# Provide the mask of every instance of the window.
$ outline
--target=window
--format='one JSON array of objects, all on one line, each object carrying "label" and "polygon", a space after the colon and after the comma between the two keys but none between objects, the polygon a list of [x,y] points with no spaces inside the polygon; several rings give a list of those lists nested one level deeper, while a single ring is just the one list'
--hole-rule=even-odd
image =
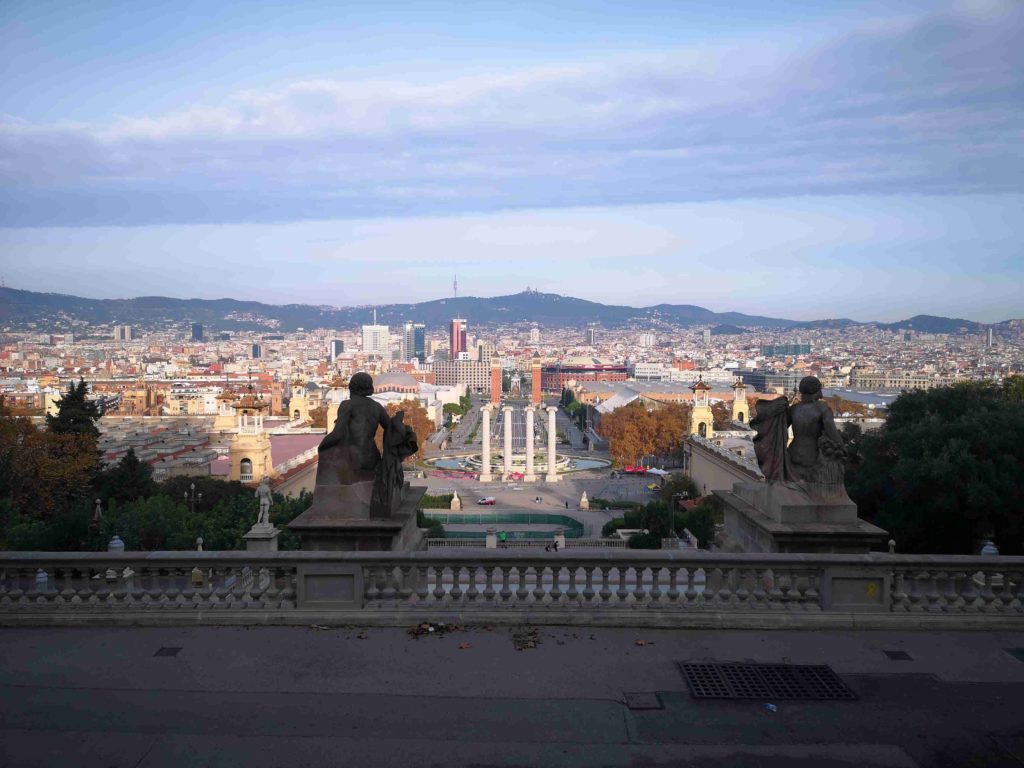
[{"label": "window", "polygon": [[253,479],[253,473],[252,462],[247,458],[243,458],[240,463],[240,482],[251,482]]}]

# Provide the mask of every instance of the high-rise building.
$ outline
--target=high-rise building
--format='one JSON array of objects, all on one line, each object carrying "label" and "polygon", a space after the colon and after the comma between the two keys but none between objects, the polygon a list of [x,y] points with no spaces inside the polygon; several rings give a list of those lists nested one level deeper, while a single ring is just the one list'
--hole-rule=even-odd
[{"label": "high-rise building", "polygon": [[764,356],[787,356],[806,355],[811,353],[811,345],[797,342],[784,344],[766,345],[761,345],[761,354]]},{"label": "high-rise building", "polygon": [[597,329],[589,326],[586,330],[585,338],[585,342],[587,346],[596,346],[596,339]]},{"label": "high-rise building", "polygon": [[639,342],[640,346],[646,348],[650,348],[655,346],[656,340],[655,334],[651,332],[640,334]]},{"label": "high-rise building", "polygon": [[711,344],[711,338],[712,334],[710,328],[704,329],[702,333],[703,339],[704,344]]},{"label": "high-rise building", "polygon": [[202,342],[204,339],[204,331],[202,323],[191,323],[191,341]]},{"label": "high-rise building", "polygon": [[364,325],[362,328],[362,350],[364,354],[379,357],[387,357],[389,345],[390,340],[389,327],[385,325]]},{"label": "high-rise building", "polygon": [[989,327],[987,330],[987,347],[994,347],[994,335],[993,328]]},{"label": "high-rise building", "polygon": [[251,359],[262,359],[262,349],[261,345],[257,343],[253,343],[251,346]]},{"label": "high-rise building", "polygon": [[451,320],[449,346],[450,358],[454,360],[458,358],[459,353],[467,351],[467,320],[459,318],[455,318]]},{"label": "high-rise building", "polygon": [[401,359],[406,362],[415,358],[422,362],[426,359],[425,326],[422,324],[406,322],[403,328],[401,355]]},{"label": "high-rise building", "polygon": [[540,342],[540,331],[538,327],[535,326],[530,329],[529,335],[529,339],[530,343],[535,345]]},{"label": "high-rise building", "polygon": [[114,327],[114,340],[119,341],[129,341],[134,339],[135,337],[134,329],[129,325],[120,325]]},{"label": "high-rise building", "polygon": [[339,339],[334,339],[329,342],[329,358],[331,362],[335,362],[340,355],[344,353],[344,341]]}]

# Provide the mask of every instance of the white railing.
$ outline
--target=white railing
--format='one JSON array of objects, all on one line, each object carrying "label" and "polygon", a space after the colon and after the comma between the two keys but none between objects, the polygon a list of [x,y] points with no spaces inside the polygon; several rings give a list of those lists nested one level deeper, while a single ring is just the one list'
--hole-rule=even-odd
[{"label": "white railing", "polygon": [[277,473],[283,474],[290,470],[303,464],[318,456],[318,447],[314,447],[299,454],[274,468]]},{"label": "white railing", "polygon": [[0,624],[37,623],[301,623],[314,614],[325,620],[402,624],[425,612],[485,620],[618,623],[668,626],[925,626],[940,623],[961,628],[1024,627],[1024,557],[915,556],[907,555],[734,555],[691,551],[586,550],[569,548],[553,554],[531,546],[492,550],[470,547],[399,553],[274,552],[0,553]]}]

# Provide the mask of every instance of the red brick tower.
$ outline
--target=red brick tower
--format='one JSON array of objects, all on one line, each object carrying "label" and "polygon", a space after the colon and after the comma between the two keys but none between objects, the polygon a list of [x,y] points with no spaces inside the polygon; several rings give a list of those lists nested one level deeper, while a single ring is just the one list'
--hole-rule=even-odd
[{"label": "red brick tower", "polygon": [[498,355],[494,352],[491,357],[490,382],[490,402],[494,405],[499,405],[501,400],[502,378]]},{"label": "red brick tower", "polygon": [[541,380],[541,364],[539,354],[535,352],[532,359],[531,372],[532,376],[531,387],[531,405],[539,405],[542,403]]}]

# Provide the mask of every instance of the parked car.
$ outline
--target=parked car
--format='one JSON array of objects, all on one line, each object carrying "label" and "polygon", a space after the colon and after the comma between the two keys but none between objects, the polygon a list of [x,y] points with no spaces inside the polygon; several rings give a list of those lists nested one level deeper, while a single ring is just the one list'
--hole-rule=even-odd
[{"label": "parked car", "polygon": [[497,500],[493,497],[484,497],[477,500],[477,505],[495,505]]},{"label": "parked car", "polygon": [[622,471],[627,474],[638,474],[642,475],[647,473],[647,468],[643,466],[626,466]]}]

